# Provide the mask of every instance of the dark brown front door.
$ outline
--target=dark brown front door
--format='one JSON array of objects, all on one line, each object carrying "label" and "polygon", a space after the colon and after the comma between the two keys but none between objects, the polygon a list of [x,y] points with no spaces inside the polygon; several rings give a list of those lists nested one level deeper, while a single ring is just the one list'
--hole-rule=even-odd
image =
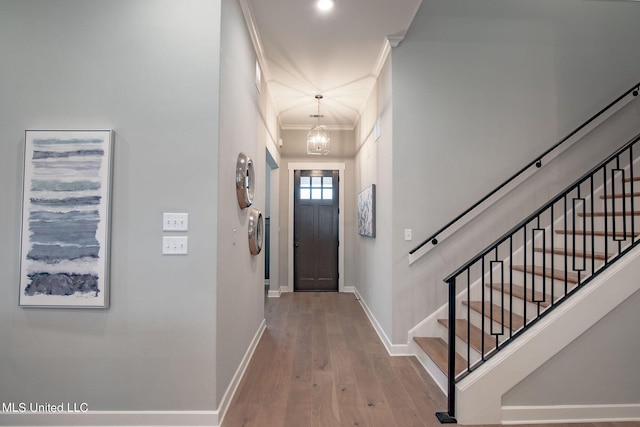
[{"label": "dark brown front door", "polygon": [[339,212],[338,183],[338,171],[295,171],[294,202],[294,291],[338,291],[338,216]]}]

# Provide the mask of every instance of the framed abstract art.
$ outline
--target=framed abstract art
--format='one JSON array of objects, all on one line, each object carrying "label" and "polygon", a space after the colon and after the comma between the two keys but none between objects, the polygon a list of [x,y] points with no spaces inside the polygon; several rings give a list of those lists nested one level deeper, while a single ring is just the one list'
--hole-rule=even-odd
[{"label": "framed abstract art", "polygon": [[375,237],[376,219],[375,204],[376,206],[376,185],[372,184],[360,192],[358,196],[358,233],[363,236],[370,237]]},{"label": "framed abstract art", "polygon": [[109,302],[109,249],[113,135],[112,130],[26,130],[25,137],[19,305],[33,307],[85,307],[106,308]]}]

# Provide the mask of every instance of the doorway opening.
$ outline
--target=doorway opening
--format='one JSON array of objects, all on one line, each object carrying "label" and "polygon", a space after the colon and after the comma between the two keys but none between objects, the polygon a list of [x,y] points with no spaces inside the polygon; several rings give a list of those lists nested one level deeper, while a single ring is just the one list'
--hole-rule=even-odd
[{"label": "doorway opening", "polygon": [[[295,171],[337,171],[338,181],[336,188],[337,192],[338,212],[338,242],[340,242],[338,248],[338,267],[337,279],[339,292],[344,292],[344,243],[344,204],[344,182],[345,163],[298,163],[290,162],[288,166],[289,177],[288,182],[288,209],[287,256],[288,260],[287,265],[287,286],[282,288],[282,292],[290,292],[295,290],[294,281],[294,204]],[[307,187],[311,189],[314,187]]]}]

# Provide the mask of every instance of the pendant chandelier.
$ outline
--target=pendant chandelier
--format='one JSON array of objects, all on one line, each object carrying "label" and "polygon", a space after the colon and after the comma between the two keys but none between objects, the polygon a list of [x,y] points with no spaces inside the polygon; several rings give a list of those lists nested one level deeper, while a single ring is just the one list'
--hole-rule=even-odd
[{"label": "pendant chandelier", "polygon": [[318,104],[317,111],[317,124],[313,126],[307,135],[307,154],[316,155],[326,155],[329,153],[330,141],[330,133],[328,127],[320,124],[320,101],[324,97],[321,95],[316,95],[315,98]]}]

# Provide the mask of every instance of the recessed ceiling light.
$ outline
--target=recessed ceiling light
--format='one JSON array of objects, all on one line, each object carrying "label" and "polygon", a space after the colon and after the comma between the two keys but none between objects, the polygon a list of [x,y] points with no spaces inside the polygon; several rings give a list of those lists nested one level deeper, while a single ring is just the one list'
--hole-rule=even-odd
[{"label": "recessed ceiling light", "polygon": [[334,1],[332,0],[318,0],[316,3],[317,8],[321,10],[322,11],[328,11],[332,9],[334,5]]}]

